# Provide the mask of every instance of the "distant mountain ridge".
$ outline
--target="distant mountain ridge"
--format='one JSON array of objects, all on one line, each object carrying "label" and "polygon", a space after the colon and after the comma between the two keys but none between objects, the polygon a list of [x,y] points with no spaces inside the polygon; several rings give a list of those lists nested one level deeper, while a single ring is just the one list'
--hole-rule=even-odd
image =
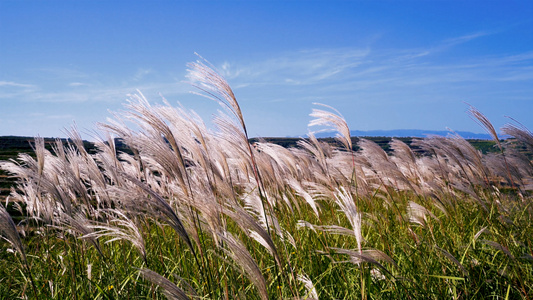
[{"label": "distant mountain ridge", "polygon": [[[374,130],[366,131],[356,130],[350,131],[351,136],[362,137],[417,137],[422,138],[427,137],[433,135],[443,136],[447,136],[450,134],[454,134],[450,131],[423,130],[417,129],[399,129],[395,130]],[[489,134],[467,132],[465,131],[456,131],[457,134],[466,139],[493,139]],[[320,132],[315,134],[316,138],[334,137],[336,134],[333,132]]]}]

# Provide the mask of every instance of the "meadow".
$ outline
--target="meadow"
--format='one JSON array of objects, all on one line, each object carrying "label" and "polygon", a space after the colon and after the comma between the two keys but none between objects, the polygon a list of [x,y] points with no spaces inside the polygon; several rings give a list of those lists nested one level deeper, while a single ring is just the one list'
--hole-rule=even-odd
[{"label": "meadow", "polygon": [[[16,224],[4,206],[0,207],[0,299],[219,299],[530,299],[533,295],[532,160],[521,149],[533,150],[533,134],[516,121],[501,128],[510,138],[502,141],[488,119],[472,106],[468,113],[493,136],[495,151],[485,154],[457,135],[413,140],[411,147],[399,139],[391,139],[388,153],[372,141],[360,138],[354,146],[347,124],[339,111],[325,105],[318,105],[312,110],[310,128],[327,127],[337,131],[337,144],[326,143],[309,134],[309,138],[297,141],[298,147],[287,148],[262,140],[250,142],[244,117],[229,84],[203,61],[189,64],[189,77],[201,94],[221,104],[225,110],[214,118],[215,129],[209,129],[195,112],[168,104],[153,105],[141,94],[132,95],[124,111],[99,127],[101,134],[94,151],[88,151],[77,129],[69,130],[69,142],[59,140],[47,146],[43,138],[35,138],[33,153],[20,153],[16,160],[0,162],[0,167],[17,181],[4,205],[18,209],[24,218]],[[130,151],[117,151],[116,137],[126,145]]]}]

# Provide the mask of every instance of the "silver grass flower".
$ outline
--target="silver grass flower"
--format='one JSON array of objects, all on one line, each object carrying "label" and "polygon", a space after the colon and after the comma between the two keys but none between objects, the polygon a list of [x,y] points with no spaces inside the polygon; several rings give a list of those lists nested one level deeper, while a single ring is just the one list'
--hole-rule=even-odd
[{"label": "silver grass flower", "polygon": [[470,106],[468,113],[491,135],[493,139],[497,144],[502,154],[510,185],[513,187],[516,186],[509,169],[509,165],[506,159],[505,153],[495,129],[492,124],[484,114],[483,114],[474,107]]},{"label": "silver grass flower", "polygon": [[297,142],[299,146],[306,150],[310,152],[318,162],[321,168],[322,168],[321,173],[326,175],[329,177],[327,160],[326,159],[330,153],[328,145],[324,143],[319,142],[313,133],[308,133],[309,141],[301,140]]},{"label": "silver grass flower", "polygon": [[393,155],[394,154],[392,158],[395,164],[404,166],[405,170],[406,171],[402,173],[407,173],[407,177],[415,181],[419,181],[419,173],[416,162],[416,157],[414,153],[410,147],[406,144],[400,140],[393,138],[390,143],[390,146],[393,151]]},{"label": "silver grass flower", "polygon": [[500,142],[498,135],[495,129],[492,124],[485,115],[478,110],[478,109],[471,105],[469,105],[468,113],[473,120],[477,122],[480,126],[484,128],[487,132],[493,139],[498,145],[500,149],[503,149]]},{"label": "silver grass flower", "polygon": [[316,233],[316,226],[304,220],[298,220],[297,224],[297,228],[306,228],[310,229]]},{"label": "silver grass flower", "polygon": [[361,251],[355,251],[346,249],[331,247],[329,248],[340,254],[344,254],[350,256],[350,262],[358,265],[363,262],[366,262],[375,265],[388,274],[392,275],[390,271],[377,260],[379,260],[390,263],[396,267],[397,265],[390,257],[381,251],[374,249],[367,250]]},{"label": "silver grass flower", "polygon": [[229,157],[238,158],[249,160],[248,156],[249,156],[248,140],[246,136],[239,128],[230,118],[227,114],[220,113],[213,118],[213,122],[217,127],[218,131],[215,135],[222,140],[226,141],[226,145],[230,147],[226,149],[223,148],[223,151],[227,152]]},{"label": "silver grass flower", "polygon": [[212,68],[206,65],[207,61],[196,60],[198,61],[187,64],[189,68],[187,77],[191,80],[192,85],[204,93],[197,93],[197,94],[218,102],[223,107],[229,110],[237,119],[240,123],[244,132],[246,133],[246,128],[243,116],[239,105],[231,88],[225,79],[217,72]]},{"label": "silver grass flower", "polygon": [[298,195],[304,199],[309,205],[313,210],[316,216],[320,219],[320,216],[318,208],[315,202],[315,199],[306,191],[304,189],[299,182],[294,179],[289,179],[288,184],[295,192]]},{"label": "silver grass flower", "polygon": [[94,245],[97,250],[102,257],[104,256],[99,243],[97,239],[98,239],[98,234],[94,232],[94,225],[91,221],[87,219],[85,215],[81,213],[77,213],[73,216],[71,216],[64,214],[61,217],[61,222],[63,225],[58,227],[63,227],[64,230],[70,229],[80,234],[82,239],[88,240],[92,245]]},{"label": "silver grass flower", "polygon": [[421,205],[414,202],[410,200],[407,209],[407,213],[409,217],[409,221],[418,224],[425,227],[428,219],[428,216],[430,216],[438,221],[439,221],[433,213]]},{"label": "silver grass flower", "polygon": [[170,206],[163,198],[144,183],[137,179],[125,173],[121,173],[125,178],[133,183],[139,187],[151,196],[155,200],[148,204],[155,208],[156,211],[161,214],[161,216],[178,234],[185,242],[189,247],[194,255],[195,253],[194,248],[192,244],[188,234],[183,224],[178,216]]},{"label": "silver grass flower", "polygon": [[404,190],[406,189],[418,191],[401,171],[396,164],[392,161],[384,150],[374,142],[366,139],[360,138],[358,144],[361,149],[360,152],[362,158],[366,159],[366,167],[372,172],[376,174],[380,185],[392,186],[396,189]]},{"label": "silver grass flower", "polygon": [[179,180],[185,192],[187,192],[186,185],[187,179],[186,164],[181,145],[177,144],[179,139],[174,133],[172,129],[161,114],[149,104],[142,94],[139,93],[135,95],[131,95],[132,98],[128,106],[130,112],[125,116],[135,122],[145,130],[136,137],[140,141],[135,141],[133,145],[142,152],[140,154],[146,154],[156,161],[165,171],[168,175]]},{"label": "silver grass flower", "polygon": [[342,186],[340,189],[338,189],[335,195],[335,199],[341,210],[346,216],[352,227],[356,240],[359,252],[362,253],[362,246],[361,246],[363,238],[362,237],[361,214],[358,210],[352,197]]},{"label": "silver grass flower", "polygon": [[[117,240],[124,240],[129,241],[139,252],[146,263],[146,252],[144,239],[138,226],[134,221],[119,210],[114,209],[112,210],[105,210],[103,212],[108,220],[107,223],[98,222],[86,226],[94,231],[87,233],[80,238],[85,239],[99,239],[105,237],[111,237],[105,243],[110,243]],[[80,223],[79,217],[77,222]]]},{"label": "silver grass flower", "polygon": [[20,236],[14,223],[11,217],[5,208],[0,203],[0,238],[4,239],[9,243],[18,251],[21,256],[23,264],[26,268],[28,277],[29,277],[33,290],[34,298],[37,298],[36,291],[37,291],[30,266],[28,262],[26,254]]},{"label": "silver grass flower", "polygon": [[246,210],[239,206],[233,205],[232,209],[224,208],[223,212],[229,217],[234,220],[249,237],[253,239],[259,243],[268,250],[275,259],[277,264],[281,267],[281,262],[275,245],[271,237],[267,231],[257,222],[255,218],[250,215]]},{"label": "silver grass flower", "polygon": [[484,179],[487,183],[491,175],[489,171],[483,163],[481,151],[476,149],[475,149],[473,145],[458,134],[453,134],[449,140],[455,146],[452,148],[456,149],[456,152],[461,155],[463,163],[469,167],[473,171],[474,175],[477,175],[480,179]]},{"label": "silver grass flower", "polygon": [[350,132],[349,128],[344,118],[340,112],[332,107],[324,104],[318,103],[312,103],[315,105],[319,105],[327,108],[334,111],[332,112],[318,109],[314,109],[310,115],[315,118],[308,124],[309,127],[314,126],[326,126],[334,128],[337,132],[337,139],[342,142],[342,143],[348,151],[352,151],[352,144]]},{"label": "silver grass flower", "polygon": [[307,275],[303,274],[298,274],[297,277],[298,281],[302,282],[304,285],[307,291],[307,295],[302,298],[301,299],[301,300],[305,299],[310,300],[318,300],[319,298],[318,294],[314,285],[310,278]]},{"label": "silver grass flower", "polygon": [[18,232],[16,226],[11,217],[4,206],[0,204],[0,236],[14,247],[18,251],[22,258],[25,263],[27,264],[26,256],[23,245]]},{"label": "silver grass flower", "polygon": [[502,128],[502,132],[511,136],[524,143],[531,150],[533,150],[533,133],[523,125],[517,121],[511,118],[515,123],[516,124],[507,124]]},{"label": "silver grass flower", "polygon": [[93,184],[93,188],[97,188],[105,190],[106,185],[106,179],[110,181],[111,184],[120,185],[121,183],[120,176],[117,170],[123,170],[123,165],[120,161],[117,151],[115,140],[108,131],[107,133],[106,139],[99,139],[95,142],[95,146],[98,148],[99,152],[95,154],[94,161],[99,163],[101,170],[98,166],[88,169],[88,176]]},{"label": "silver grass flower", "polygon": [[261,272],[256,262],[246,248],[241,242],[228,232],[225,232],[219,235],[220,239],[224,241],[224,248],[221,249],[240,267],[239,269],[255,286],[258,290],[260,298],[266,300],[270,297],[268,297],[266,281]]},{"label": "silver grass flower", "polygon": [[246,211],[250,213],[257,218],[258,222],[266,229],[267,227],[266,225],[268,222],[262,202],[258,194],[255,190],[252,190],[243,196],[244,207]]},{"label": "silver grass flower", "polygon": [[139,270],[139,274],[145,279],[151,282],[156,285],[162,289],[162,293],[168,298],[166,299],[175,300],[190,300],[191,298],[181,289],[175,284],[161,275],[149,269],[145,268]]},{"label": "silver grass flower", "polygon": [[297,227],[300,228],[307,228],[312,230],[316,233],[318,231],[341,235],[345,235],[355,237],[355,235],[353,229],[349,229],[341,226],[335,225],[315,225],[308,222],[307,221],[299,220],[297,223]]},{"label": "silver grass flower", "polygon": [[46,152],[44,143],[44,139],[40,137],[36,137],[34,140],[34,145],[33,149],[35,153],[37,161],[38,168],[37,173],[40,177],[42,175],[44,167],[45,161]]},{"label": "silver grass flower", "polygon": [[256,144],[257,149],[262,153],[267,154],[270,158],[270,159],[275,161],[277,165],[282,170],[283,174],[290,174],[294,177],[298,175],[298,171],[297,160],[293,152],[286,148],[272,143],[267,143],[261,142]]}]

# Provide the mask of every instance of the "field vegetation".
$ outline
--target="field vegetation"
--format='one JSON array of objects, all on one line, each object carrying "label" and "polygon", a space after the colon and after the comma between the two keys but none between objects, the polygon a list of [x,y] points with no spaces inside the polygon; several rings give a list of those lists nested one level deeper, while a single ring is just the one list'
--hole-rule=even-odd
[{"label": "field vegetation", "polygon": [[[241,110],[227,82],[202,61],[190,64],[190,79],[203,95],[220,103],[225,109],[214,120],[217,129],[211,131],[194,112],[167,104],[153,106],[140,93],[132,96],[125,111],[101,126],[102,137],[89,152],[76,129],[69,130],[69,139],[46,143],[41,137],[34,140],[32,153],[20,153],[16,160],[1,162],[0,167],[17,181],[5,203],[25,216],[15,223],[5,208],[0,206],[0,298],[11,299],[329,299],[530,299],[533,295],[532,161],[516,145],[533,150],[533,135],[517,122],[506,126],[502,130],[513,138],[513,145],[500,140],[490,122],[472,106],[468,112],[494,137],[495,152],[482,152],[457,135],[412,140],[410,148],[403,140],[391,139],[388,152],[369,139],[352,140],[349,129],[341,114],[328,106],[318,106],[312,111],[310,127],[325,126],[338,130],[337,144],[320,141],[310,132],[309,138],[296,141],[298,147],[287,148],[264,140],[250,142]],[[116,137],[128,147],[128,151],[117,151]]]}]

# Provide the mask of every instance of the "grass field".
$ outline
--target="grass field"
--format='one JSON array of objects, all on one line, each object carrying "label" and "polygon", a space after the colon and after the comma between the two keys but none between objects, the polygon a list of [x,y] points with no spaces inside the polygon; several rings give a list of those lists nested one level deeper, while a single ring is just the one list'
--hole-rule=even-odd
[{"label": "grass field", "polygon": [[[249,142],[244,118],[229,86],[219,75],[200,62],[191,64],[190,76],[202,93],[224,105],[228,110],[215,118],[216,131],[207,129],[200,118],[192,112],[167,105],[151,106],[141,94],[133,96],[124,113],[100,128],[110,136],[94,144],[97,149],[89,151],[75,130],[70,131],[70,140],[48,144],[36,137],[33,153],[20,153],[16,162],[2,162],[0,166],[6,173],[17,178],[17,187],[7,201],[25,215],[16,225],[5,208],[0,205],[0,232],[5,239],[0,244],[0,298],[7,299],[348,299],[530,299],[533,295],[533,238],[532,215],[533,166],[523,149],[533,150],[533,135],[519,124],[508,125],[502,130],[514,138],[512,143],[502,142],[486,118],[473,107],[469,113],[494,136],[495,152],[481,152],[459,136],[425,138],[412,141],[411,146],[421,150],[416,152],[401,140],[391,139],[387,153],[376,143],[367,139],[351,140],[348,127],[339,112],[323,105],[313,110],[311,126],[329,126],[339,132],[337,144],[322,142],[313,137],[297,141],[298,147],[287,148],[265,141]],[[127,145],[129,152],[116,151],[115,137]]]}]

